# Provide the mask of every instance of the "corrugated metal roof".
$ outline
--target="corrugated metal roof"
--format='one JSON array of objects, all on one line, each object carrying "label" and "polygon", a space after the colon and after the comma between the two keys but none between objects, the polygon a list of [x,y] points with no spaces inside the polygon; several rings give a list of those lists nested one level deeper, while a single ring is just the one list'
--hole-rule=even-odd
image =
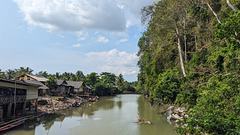
[{"label": "corrugated metal roof", "polygon": [[58,86],[63,85],[64,86],[68,86],[68,83],[64,80],[57,80],[57,84]]},{"label": "corrugated metal roof", "polygon": [[37,89],[50,89],[48,87],[39,81],[33,80],[21,80],[24,82],[32,84],[40,85],[41,86]]},{"label": "corrugated metal roof", "polygon": [[28,83],[16,80],[9,80],[0,78],[0,81],[10,83],[15,84],[15,83],[19,85],[23,85],[32,86],[38,87],[41,85],[36,84]]},{"label": "corrugated metal roof", "polygon": [[84,82],[78,81],[80,82],[74,81],[67,81],[68,85],[72,86],[76,89],[79,89],[83,83]]},{"label": "corrugated metal roof", "polygon": [[44,82],[48,81],[48,79],[42,76],[39,76],[27,74],[26,75],[33,78],[37,80],[37,81]]}]

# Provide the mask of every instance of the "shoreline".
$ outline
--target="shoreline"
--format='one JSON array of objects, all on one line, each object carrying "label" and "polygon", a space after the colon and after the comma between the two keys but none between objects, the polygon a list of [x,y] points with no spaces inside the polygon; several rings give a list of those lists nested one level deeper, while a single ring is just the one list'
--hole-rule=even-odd
[{"label": "shoreline", "polygon": [[39,100],[40,103],[38,105],[38,110],[42,112],[45,112],[47,114],[53,114],[58,112],[64,110],[68,109],[72,107],[72,104],[76,103],[75,102],[79,103],[79,106],[84,103],[89,102],[89,99],[87,98],[76,97],[72,98],[64,97],[66,98],[62,97],[44,97]]}]

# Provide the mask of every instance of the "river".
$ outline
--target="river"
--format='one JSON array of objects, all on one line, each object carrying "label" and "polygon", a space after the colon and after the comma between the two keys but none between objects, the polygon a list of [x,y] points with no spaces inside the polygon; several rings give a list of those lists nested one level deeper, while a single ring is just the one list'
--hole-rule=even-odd
[{"label": "river", "polygon": [[[57,116],[53,115],[43,116],[38,123],[37,120],[27,121],[25,124],[15,128],[3,133],[5,135],[88,135],[152,135],[175,135],[174,127],[168,123],[165,116],[159,113],[160,107],[154,106],[155,107],[150,106],[143,96],[135,94],[129,94],[124,95],[119,95],[111,97],[103,97],[98,101],[94,103],[84,103],[81,107],[77,108],[73,108],[68,110],[62,111],[62,115]],[[143,118],[152,122],[151,126],[147,124],[139,125],[133,122],[137,122],[137,114]]]}]

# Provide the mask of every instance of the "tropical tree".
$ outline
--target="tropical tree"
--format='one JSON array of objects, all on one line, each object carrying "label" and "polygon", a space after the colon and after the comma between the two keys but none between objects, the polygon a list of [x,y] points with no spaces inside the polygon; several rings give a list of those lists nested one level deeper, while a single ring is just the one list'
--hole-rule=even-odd
[{"label": "tropical tree", "polygon": [[87,85],[93,88],[95,88],[95,86],[100,80],[100,75],[99,77],[98,73],[93,72],[89,74],[86,76],[86,77],[85,81]]},{"label": "tropical tree", "polygon": [[76,81],[83,81],[85,78],[85,76],[82,71],[78,70],[75,75],[76,77]]},{"label": "tropical tree", "polygon": [[41,76],[48,78],[49,75],[48,75],[47,71],[41,71],[35,74]]},{"label": "tropical tree", "polygon": [[58,85],[57,86],[57,82],[54,77],[50,76],[48,79],[48,81],[46,81],[46,86],[50,88],[51,89],[57,89]]},{"label": "tropical tree", "polygon": [[107,72],[103,72],[100,74],[101,80],[102,82],[107,85],[112,86],[115,84],[116,80],[116,75],[112,73]]},{"label": "tropical tree", "polygon": [[32,74],[33,70],[30,68],[29,67],[25,68],[24,67],[20,67],[20,68],[15,70],[16,72],[16,76],[15,77],[25,74]]},{"label": "tropical tree", "polygon": [[123,91],[124,83],[124,79],[122,74],[118,74],[120,75],[117,77],[116,85],[120,91]]},{"label": "tropical tree", "polygon": [[5,79],[7,78],[5,72],[3,72],[0,68],[0,78]]}]

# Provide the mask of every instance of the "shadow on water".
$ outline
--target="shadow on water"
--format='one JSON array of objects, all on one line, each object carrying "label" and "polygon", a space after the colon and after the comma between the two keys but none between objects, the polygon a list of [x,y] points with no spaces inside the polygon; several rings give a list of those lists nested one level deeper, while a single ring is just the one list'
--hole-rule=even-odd
[{"label": "shadow on water", "polygon": [[138,105],[138,109],[139,115],[142,119],[151,121],[153,123],[150,125],[141,125],[140,128],[140,134],[143,135],[149,134],[156,135],[176,135],[175,131],[174,130],[174,126],[167,123],[167,121],[166,116],[163,115],[159,112],[162,112],[162,108],[158,106],[152,106],[148,101],[147,103],[143,96],[140,96],[137,101],[139,106]]}]

